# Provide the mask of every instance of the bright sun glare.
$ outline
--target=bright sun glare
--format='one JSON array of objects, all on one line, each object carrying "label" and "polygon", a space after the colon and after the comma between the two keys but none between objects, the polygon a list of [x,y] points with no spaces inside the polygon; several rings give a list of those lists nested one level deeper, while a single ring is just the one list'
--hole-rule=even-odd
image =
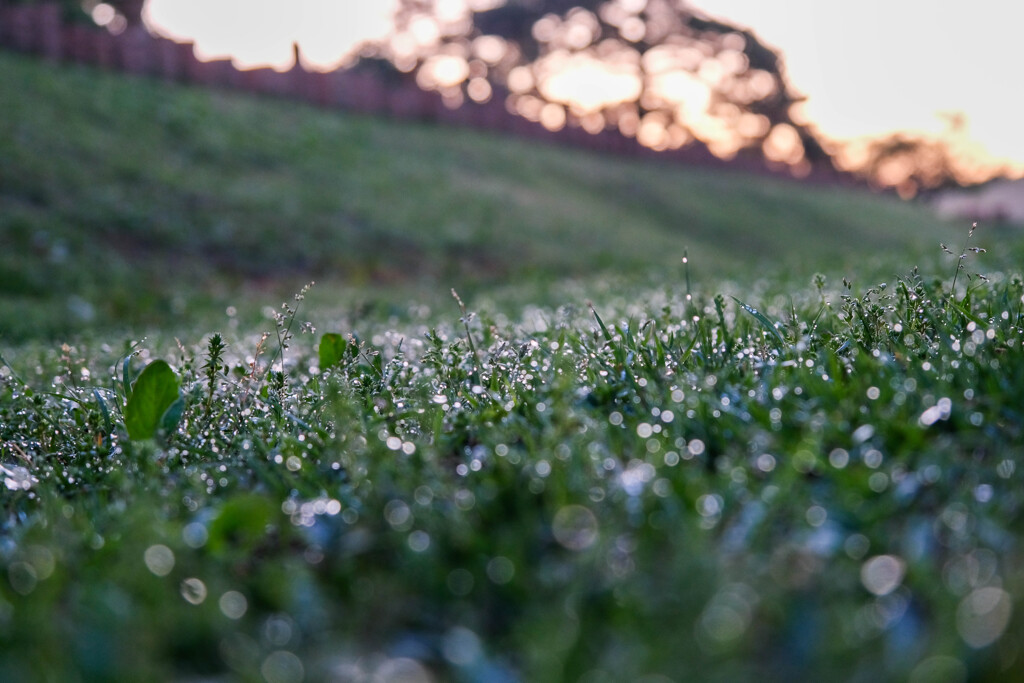
[{"label": "bright sun glare", "polygon": [[160,33],[175,40],[195,42],[196,55],[202,59],[231,57],[239,68],[268,67],[284,71],[293,65],[293,43],[300,45],[305,67],[328,70],[340,66],[359,43],[385,36],[389,32],[395,4],[393,0],[375,0],[371,2],[355,0],[151,0],[147,4],[146,22]]}]

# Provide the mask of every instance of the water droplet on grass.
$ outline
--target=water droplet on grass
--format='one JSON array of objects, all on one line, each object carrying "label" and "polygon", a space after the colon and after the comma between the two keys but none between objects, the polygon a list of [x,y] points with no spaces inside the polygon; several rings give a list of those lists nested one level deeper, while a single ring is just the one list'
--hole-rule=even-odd
[{"label": "water droplet on grass", "polygon": [[842,469],[846,467],[849,462],[850,457],[848,452],[844,449],[840,448],[836,448],[831,451],[829,455],[829,461],[832,466],[837,469]]},{"label": "water droplet on grass", "polygon": [[416,530],[411,533],[407,539],[407,543],[411,550],[415,552],[424,552],[429,548],[431,541],[429,534],[421,530]]},{"label": "water droplet on grass", "polygon": [[873,436],[875,432],[875,428],[869,424],[864,424],[855,429],[851,438],[855,444],[859,444],[865,442]]},{"label": "water droplet on grass", "polygon": [[968,679],[968,673],[966,668],[960,660],[949,656],[939,655],[923,660],[911,672],[908,683],[965,683]]},{"label": "water droplet on grass", "polygon": [[491,581],[498,585],[508,584],[513,578],[515,573],[515,565],[508,557],[498,556],[489,561],[486,568],[486,572]]},{"label": "water droplet on grass", "polygon": [[35,588],[38,582],[38,576],[34,567],[30,564],[26,562],[12,562],[8,568],[8,579],[13,590],[20,595],[25,596],[31,593]]},{"label": "water droplet on grass", "polygon": [[202,603],[207,597],[207,588],[203,581],[197,578],[189,578],[182,581],[180,589],[182,597],[191,604],[198,605]]},{"label": "water droplet on grass", "polygon": [[[375,681],[401,683],[433,683],[434,679],[426,668],[416,660],[408,658],[400,657],[401,658],[387,659],[376,668],[372,680]],[[365,680],[360,676],[357,680]],[[347,678],[343,680],[351,680]]]},{"label": "water droplet on grass", "polygon": [[980,503],[986,503],[992,500],[993,496],[993,487],[988,484],[981,484],[974,489],[974,498]]},{"label": "water droplet on grass", "polygon": [[10,490],[30,490],[34,484],[38,483],[38,479],[25,467],[17,465],[0,465],[0,474],[3,478],[4,485]]},{"label": "water droplet on grass", "polygon": [[711,517],[719,515],[722,510],[722,501],[719,495],[713,494],[704,494],[697,499],[696,506],[697,512],[703,517]]},{"label": "water droplet on grass", "polygon": [[38,580],[45,580],[52,575],[56,567],[56,558],[51,550],[45,546],[37,545],[30,545],[25,550],[25,554],[28,561],[36,571]]},{"label": "water droplet on grass", "polygon": [[244,595],[237,591],[228,591],[223,594],[218,602],[219,607],[222,613],[230,619],[235,620],[239,619],[244,615],[247,610],[248,605],[247,600]]},{"label": "water droplet on grass", "polygon": [[208,532],[206,528],[202,523],[196,522],[192,522],[184,527],[182,531],[182,537],[185,544],[192,548],[200,548],[208,541]]},{"label": "water droplet on grass", "polygon": [[853,534],[847,538],[844,544],[844,550],[851,559],[858,560],[864,557],[870,548],[870,542],[868,538],[861,534]]},{"label": "water droplet on grass", "polygon": [[825,523],[828,515],[826,510],[823,507],[815,505],[808,509],[805,516],[808,523],[814,527],[818,527]]},{"label": "water droplet on grass", "polygon": [[403,501],[396,499],[388,502],[385,506],[384,515],[389,525],[396,530],[403,531],[408,529],[413,524],[413,519],[411,511],[408,505]]},{"label": "water droplet on grass", "polygon": [[957,629],[965,643],[976,649],[985,647],[992,644],[1002,636],[1009,622],[1012,611],[1012,598],[1004,589],[989,586],[975,590],[962,600],[957,610]]},{"label": "water droplet on grass", "polygon": [[594,544],[598,537],[598,525],[597,520],[593,512],[584,506],[576,505],[567,505],[557,512],[552,522],[552,532],[557,542],[569,550],[578,551],[584,550]]},{"label": "water droplet on grass", "polygon": [[455,627],[446,633],[443,641],[442,650],[445,658],[452,664],[458,667],[468,667],[478,660],[482,655],[482,647],[479,637],[472,631],[463,627]]},{"label": "water droplet on grass", "polygon": [[449,589],[454,595],[462,597],[467,595],[471,592],[475,582],[472,573],[463,568],[456,568],[449,573],[446,582]]},{"label": "water droplet on grass", "polygon": [[304,667],[301,660],[293,653],[286,651],[280,650],[271,653],[263,662],[260,671],[267,683],[300,683],[304,680],[305,674]]},{"label": "water droplet on grass", "polygon": [[165,576],[171,572],[175,564],[175,557],[173,551],[165,545],[158,544],[149,547],[144,553],[144,561],[148,569],[155,575],[161,577]]},{"label": "water droplet on grass", "polygon": [[903,579],[906,567],[905,563],[901,558],[891,555],[881,555],[870,558],[861,568],[861,579],[863,584],[868,591],[877,596],[883,596],[889,594],[899,586]]}]

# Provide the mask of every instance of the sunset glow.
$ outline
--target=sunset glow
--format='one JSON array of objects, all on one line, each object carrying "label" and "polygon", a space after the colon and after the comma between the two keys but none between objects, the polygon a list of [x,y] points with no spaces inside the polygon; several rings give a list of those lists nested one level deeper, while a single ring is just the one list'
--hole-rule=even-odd
[{"label": "sunset glow", "polygon": [[567,105],[581,115],[624,101],[631,101],[639,96],[641,88],[638,60],[601,60],[585,53],[557,52],[542,59],[537,67],[540,77],[539,91],[549,100]]},{"label": "sunset glow", "polygon": [[[1019,27],[1024,23],[1024,7],[1001,0],[976,0],[968,7],[955,3],[947,9],[927,0],[864,0],[857,4],[796,0],[780,5],[756,0],[704,0],[696,4],[703,12],[749,29],[783,54],[791,86],[808,97],[800,114],[828,139],[851,140],[903,130],[947,137],[959,151],[989,164],[1003,163],[1016,173],[1024,173],[1024,137],[1015,69]],[[766,123],[751,115],[717,139],[721,122],[698,116],[709,106],[708,84],[746,67],[725,50],[691,76],[675,67],[703,56],[659,48],[648,51],[641,62],[636,52],[594,55],[586,51],[595,29],[583,14],[559,21],[552,17],[534,27],[535,34],[558,35],[558,49],[529,70],[514,69],[506,83],[515,94],[534,87],[555,106],[528,98],[515,105],[521,113],[550,127],[565,126],[566,114],[574,114],[587,130],[601,128],[591,113],[638,97],[641,72],[655,85],[650,90],[694,123],[693,132],[726,155],[743,143],[743,135],[764,136]],[[359,43],[390,34],[395,0],[364,2],[351,0],[149,0],[146,19],[152,29],[173,39],[194,41],[197,55],[205,59],[231,57],[239,67],[268,66],[283,70],[293,66],[293,43],[299,43],[306,68],[332,69],[349,61]],[[496,64],[506,49],[498,38],[477,39],[467,55],[437,55],[418,76],[422,86],[441,90],[465,81],[470,98],[483,102],[492,95],[488,82],[470,69],[473,58]],[[687,141],[685,130],[654,130],[655,123],[625,113],[609,123],[658,147],[674,147]],[[411,68],[417,51],[437,40],[441,24],[419,20],[402,31],[395,49],[399,66]],[[773,131],[763,150],[772,159],[793,160],[792,131]],[[491,0],[436,0],[450,21],[465,15],[467,5],[499,4]],[[773,84],[752,73],[734,96],[755,99]],[[644,28],[624,20],[621,31],[634,37]],[[609,11],[644,2],[618,0]],[[950,114],[960,115],[961,127],[952,128]]]},{"label": "sunset glow", "polygon": [[328,70],[342,65],[360,42],[384,37],[391,30],[394,0],[375,0],[371,2],[343,0],[148,0],[145,19],[158,33],[177,40],[194,42],[197,55],[202,59],[232,58],[239,68],[268,67],[284,71],[293,65],[293,43],[300,44],[305,65],[309,68]]},{"label": "sunset glow", "polygon": [[784,12],[779,4],[752,0],[702,0],[696,4],[709,13],[753,30],[768,44],[783,51],[791,84],[807,96],[805,115],[829,138],[846,139],[887,134],[897,130],[920,131],[937,135],[949,132],[949,114],[962,113],[965,125],[955,142],[965,152],[1012,164],[1017,173],[1024,173],[1024,139],[1018,83],[1020,28],[1024,23],[1024,6],[1002,0],[936,3],[931,0],[865,0],[855,3],[834,3],[817,0],[787,0]]}]

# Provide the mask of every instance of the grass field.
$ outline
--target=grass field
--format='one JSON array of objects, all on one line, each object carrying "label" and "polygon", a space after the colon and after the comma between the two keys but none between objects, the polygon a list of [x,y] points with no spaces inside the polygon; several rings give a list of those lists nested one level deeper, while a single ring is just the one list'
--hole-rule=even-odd
[{"label": "grass field", "polygon": [[896,681],[959,683],[1024,679],[1024,514],[1024,289],[1021,240],[1008,228],[948,226],[915,207],[853,191],[595,156],[452,130],[394,124],[42,65],[0,54],[0,236],[0,266],[0,680],[351,681]]},{"label": "grass field", "polygon": [[598,156],[470,132],[327,113],[294,104],[167,86],[84,69],[53,67],[5,54],[0,61],[0,219],[3,310],[0,323],[8,339],[35,338],[121,324],[129,329],[190,320],[233,304],[243,311],[292,293],[312,278],[321,283],[315,295],[389,301],[408,292],[435,298],[455,285],[467,295],[509,282],[551,283],[567,278],[647,277],[655,282],[678,276],[681,255],[688,248],[695,272],[720,279],[794,270],[840,277],[855,263],[862,269],[886,256],[931,252],[938,240],[952,240],[960,228],[940,223],[926,210],[858,190],[803,186],[783,180]]}]

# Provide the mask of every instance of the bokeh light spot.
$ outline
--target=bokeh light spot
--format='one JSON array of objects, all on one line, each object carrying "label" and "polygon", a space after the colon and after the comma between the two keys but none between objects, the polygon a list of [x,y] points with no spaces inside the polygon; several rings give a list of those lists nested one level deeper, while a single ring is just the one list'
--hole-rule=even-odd
[{"label": "bokeh light spot", "polygon": [[957,629],[965,643],[974,648],[982,648],[992,644],[1002,636],[1009,622],[1012,611],[1012,600],[1010,594],[1001,588],[989,586],[975,590],[962,600],[957,611]]},{"label": "bokeh light spot", "polygon": [[889,594],[899,586],[903,579],[906,567],[905,563],[901,558],[891,555],[879,555],[871,558],[865,562],[861,569],[861,579],[863,584],[868,591],[877,596],[883,596]]},{"label": "bokeh light spot", "polygon": [[221,612],[227,617],[234,620],[240,619],[246,613],[248,606],[248,602],[244,595],[237,591],[227,591],[221,597],[218,603]]},{"label": "bokeh light spot", "polygon": [[593,545],[598,537],[598,525],[596,517],[590,509],[580,505],[568,505],[563,507],[555,514],[552,524],[552,532],[557,542],[567,549],[575,551],[581,551]]},{"label": "bokeh light spot", "polygon": [[180,590],[182,597],[191,604],[198,605],[205,601],[207,594],[207,588],[204,582],[197,578],[188,578],[181,582]]},{"label": "bokeh light spot", "polygon": [[175,564],[175,557],[173,551],[165,545],[158,544],[149,547],[144,553],[144,561],[148,569],[155,575],[161,577],[165,576],[171,572]]}]

